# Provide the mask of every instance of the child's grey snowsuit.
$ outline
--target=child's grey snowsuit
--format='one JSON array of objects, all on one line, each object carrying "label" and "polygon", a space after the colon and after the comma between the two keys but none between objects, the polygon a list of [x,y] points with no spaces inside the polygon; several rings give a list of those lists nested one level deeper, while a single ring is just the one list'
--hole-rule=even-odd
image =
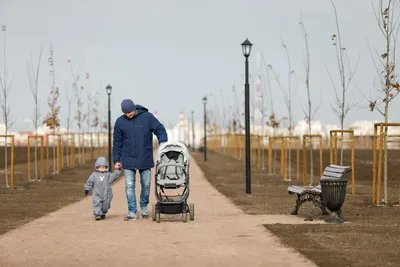
[{"label": "child's grey snowsuit", "polygon": [[92,191],[92,197],[93,215],[98,216],[105,215],[111,207],[111,201],[113,197],[112,188],[112,184],[121,174],[121,170],[116,170],[112,173],[108,171],[108,162],[105,157],[99,157],[95,163],[95,167],[101,166],[105,166],[107,169],[107,171],[105,172],[96,171],[91,174],[87,181],[85,185],[85,190]]}]

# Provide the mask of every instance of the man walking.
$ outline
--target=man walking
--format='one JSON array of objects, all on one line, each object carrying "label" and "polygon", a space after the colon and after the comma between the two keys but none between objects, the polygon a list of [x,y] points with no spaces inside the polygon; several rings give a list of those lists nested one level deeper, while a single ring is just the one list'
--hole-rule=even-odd
[{"label": "man walking", "polygon": [[135,190],[136,178],[136,171],[138,170],[140,174],[141,191],[140,196],[140,210],[142,218],[148,218],[147,204],[149,204],[149,200],[151,177],[151,170],[154,166],[153,153],[153,132],[157,137],[159,145],[160,144],[168,141],[167,133],[163,125],[156,119],[152,113],[148,112],[148,109],[140,105],[135,105],[133,101],[129,99],[124,99],[121,104],[121,109],[124,114],[117,119],[114,126],[113,141],[113,161],[116,169],[122,167],[124,170],[126,195],[128,204],[128,212],[124,218],[126,220],[136,220],[137,207]]}]

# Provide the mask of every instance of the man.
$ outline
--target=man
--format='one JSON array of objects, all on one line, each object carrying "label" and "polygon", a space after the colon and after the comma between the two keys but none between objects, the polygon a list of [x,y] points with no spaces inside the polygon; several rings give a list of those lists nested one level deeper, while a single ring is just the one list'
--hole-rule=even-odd
[{"label": "man", "polygon": [[135,105],[133,101],[129,99],[124,99],[121,104],[121,109],[124,114],[117,119],[115,123],[113,137],[113,160],[116,168],[122,167],[124,170],[126,195],[128,204],[128,212],[124,218],[126,220],[136,220],[137,207],[135,190],[136,176],[137,169],[140,174],[141,191],[140,196],[140,209],[142,218],[147,219],[148,217],[147,205],[149,204],[149,200],[151,177],[151,170],[154,166],[153,153],[153,132],[157,137],[159,145],[160,144],[168,141],[167,133],[163,125],[144,107],[140,105]]}]

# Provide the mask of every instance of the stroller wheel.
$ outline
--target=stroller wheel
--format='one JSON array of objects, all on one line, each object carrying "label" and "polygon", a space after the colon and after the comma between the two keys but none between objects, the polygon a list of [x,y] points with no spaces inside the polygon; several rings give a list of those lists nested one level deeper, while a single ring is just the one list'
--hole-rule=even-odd
[{"label": "stroller wheel", "polygon": [[185,211],[182,215],[183,222],[186,223],[187,221],[187,214]]},{"label": "stroller wheel", "polygon": [[161,213],[157,212],[155,217],[158,224],[159,222],[160,224],[160,214]]},{"label": "stroller wheel", "polygon": [[194,218],[194,205],[192,202],[189,206],[189,210],[190,220],[192,220],[193,222]]},{"label": "stroller wheel", "polygon": [[152,207],[152,220],[155,221],[156,221],[156,215],[157,211],[156,208],[156,204],[153,204]]}]

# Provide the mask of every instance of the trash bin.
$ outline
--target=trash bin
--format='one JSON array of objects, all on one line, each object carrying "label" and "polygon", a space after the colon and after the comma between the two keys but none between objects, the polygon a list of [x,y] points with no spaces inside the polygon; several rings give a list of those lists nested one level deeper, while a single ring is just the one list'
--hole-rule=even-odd
[{"label": "trash bin", "polygon": [[346,195],[347,182],[346,173],[342,178],[322,177],[320,181],[323,201],[327,209],[331,211],[331,217],[325,220],[326,222],[333,223],[342,223],[346,221],[342,216],[341,212],[341,208],[344,203]]}]

